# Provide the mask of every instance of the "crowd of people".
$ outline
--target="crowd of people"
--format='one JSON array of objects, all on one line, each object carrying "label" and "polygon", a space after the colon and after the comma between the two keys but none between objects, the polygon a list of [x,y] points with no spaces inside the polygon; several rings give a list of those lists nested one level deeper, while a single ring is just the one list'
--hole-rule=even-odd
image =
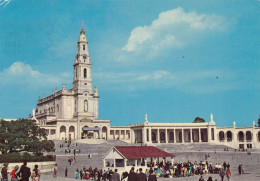
[{"label": "crowd of people", "polygon": [[30,178],[32,178],[32,181],[38,181],[40,180],[40,176],[41,174],[39,168],[38,170],[38,165],[35,165],[31,173],[31,170],[28,166],[27,168],[27,163],[28,162],[24,161],[23,165],[19,167],[17,164],[11,171],[12,172],[8,171],[8,163],[4,163],[2,170],[1,168],[1,173],[0,175],[1,181],[8,181],[8,175],[9,173],[11,177],[11,181],[29,181]]},{"label": "crowd of people", "polygon": [[[198,163],[196,161],[194,162],[187,161],[182,163],[174,163],[173,166],[170,162],[162,163],[164,162],[156,163],[152,162],[147,165],[148,169],[143,171],[142,168],[135,170],[133,166],[129,172],[123,172],[121,176],[119,176],[119,180],[117,179],[119,174],[118,174],[116,169],[114,170],[110,168],[106,170],[95,168],[94,169],[90,166],[87,170],[85,166],[81,169],[76,168],[75,175],[75,179],[90,179],[100,181],[141,181],[156,181],[158,177],[170,178],[175,177],[188,177],[196,175],[200,175],[199,181],[205,181],[203,177],[208,174],[219,174],[222,181],[226,175],[228,181],[231,175],[230,164],[223,161],[223,164],[217,163],[214,166],[210,160],[210,162],[206,161],[202,161]],[[241,164],[237,170],[242,174],[243,169]],[[65,177],[69,176],[68,175],[68,170],[66,166],[65,173]],[[207,181],[213,181],[211,176],[208,177]],[[116,173],[117,176],[112,176]]]}]

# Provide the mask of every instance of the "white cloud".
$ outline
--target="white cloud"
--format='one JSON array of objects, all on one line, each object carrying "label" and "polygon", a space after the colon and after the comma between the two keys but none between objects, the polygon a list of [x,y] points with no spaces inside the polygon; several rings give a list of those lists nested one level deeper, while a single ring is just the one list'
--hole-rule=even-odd
[{"label": "white cloud", "polygon": [[62,83],[67,76],[68,78],[68,74],[64,73],[61,75],[54,76],[52,75],[42,73],[36,70],[33,70],[31,66],[22,62],[15,62],[9,67],[1,72],[0,73],[0,78],[1,76],[0,83],[2,87],[3,87],[7,85],[13,85],[11,86],[20,85],[27,86],[31,88],[45,87],[46,86],[52,85],[57,86],[57,85]]},{"label": "white cloud", "polygon": [[[236,88],[235,83],[231,81],[234,79],[234,75],[228,71],[218,70],[203,70],[184,72],[179,72],[173,73],[168,71],[162,70],[158,70],[151,72],[144,73],[136,72],[112,73],[99,73],[95,75],[97,81],[103,82],[98,84],[104,85],[109,88],[113,90],[124,90],[133,91],[151,89],[159,89],[169,87],[180,90],[184,92],[203,93],[209,93],[219,91],[224,91],[231,90]],[[216,76],[221,76],[219,79],[216,79]]]},{"label": "white cloud", "polygon": [[127,43],[123,48],[124,51],[129,52],[142,51],[142,52],[146,51],[151,52],[157,50],[164,49],[172,47],[178,48],[190,43],[194,39],[196,39],[197,35],[211,31],[223,31],[226,27],[225,19],[221,16],[214,15],[200,14],[195,12],[191,12],[187,13],[180,7],[179,8],[167,11],[160,13],[158,18],[153,21],[150,26],[143,26],[135,27],[132,31]]}]

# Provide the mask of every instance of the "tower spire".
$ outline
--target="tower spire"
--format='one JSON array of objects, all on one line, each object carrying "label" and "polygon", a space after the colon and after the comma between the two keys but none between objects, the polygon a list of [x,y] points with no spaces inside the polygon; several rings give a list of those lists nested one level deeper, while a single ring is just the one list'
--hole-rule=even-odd
[{"label": "tower spire", "polygon": [[81,22],[82,28],[83,29],[84,22],[83,21]]}]

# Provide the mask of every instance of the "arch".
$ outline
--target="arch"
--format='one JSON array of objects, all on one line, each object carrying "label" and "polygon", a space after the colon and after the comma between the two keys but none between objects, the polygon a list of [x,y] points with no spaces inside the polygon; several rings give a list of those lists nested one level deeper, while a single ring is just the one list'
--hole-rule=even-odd
[{"label": "arch", "polygon": [[60,139],[65,139],[66,137],[66,127],[65,126],[61,126],[60,129]]},{"label": "arch", "polygon": [[219,141],[224,141],[225,137],[224,139],[224,133],[225,132],[221,131],[219,133]]},{"label": "arch", "polygon": [[83,71],[84,73],[84,78],[87,78],[87,69],[85,67]]},{"label": "arch", "polygon": [[248,141],[252,141],[252,135],[251,131],[247,131],[246,134],[246,140]]},{"label": "arch", "polygon": [[160,132],[160,142],[165,142],[165,132]]},{"label": "arch", "polygon": [[232,132],[231,131],[227,131],[226,135],[227,133],[227,140],[228,142],[232,141]]},{"label": "arch", "polygon": [[244,140],[244,134],[241,130],[238,134],[238,140],[241,142],[245,141]]},{"label": "arch", "polygon": [[102,132],[102,139],[107,139],[107,130],[108,130],[106,126],[103,126],[101,130]]},{"label": "arch", "polygon": [[74,138],[75,140],[75,127],[74,126],[70,126],[69,129],[69,139],[73,140]]},{"label": "arch", "polygon": [[84,111],[87,112],[88,112],[88,101],[86,100],[84,100]]}]

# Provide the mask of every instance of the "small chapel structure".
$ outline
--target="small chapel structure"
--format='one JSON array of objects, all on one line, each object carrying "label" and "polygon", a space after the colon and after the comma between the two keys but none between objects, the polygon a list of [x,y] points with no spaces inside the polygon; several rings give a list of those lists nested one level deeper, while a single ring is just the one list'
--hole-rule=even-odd
[{"label": "small chapel structure", "polygon": [[170,162],[173,166],[175,155],[172,154],[164,151],[156,147],[152,146],[114,146],[104,155],[103,160],[103,169],[107,170],[108,168],[117,169],[121,173],[125,171],[129,171],[133,166],[136,169],[143,168],[141,169],[145,170],[150,167],[150,163],[157,164],[155,163],[159,163],[162,161],[164,165],[166,162]]}]

